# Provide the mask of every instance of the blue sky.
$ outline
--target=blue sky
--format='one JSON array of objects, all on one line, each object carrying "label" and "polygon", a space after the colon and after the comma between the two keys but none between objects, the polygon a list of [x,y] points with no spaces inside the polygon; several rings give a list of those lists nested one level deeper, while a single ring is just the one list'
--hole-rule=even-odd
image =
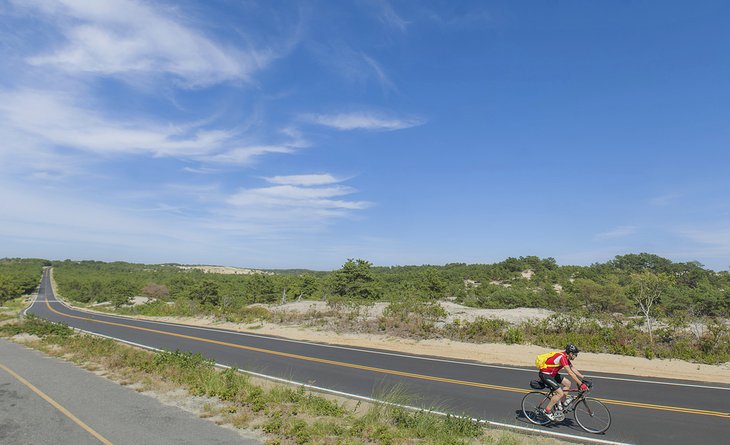
[{"label": "blue sky", "polygon": [[718,271],[730,267],[730,131],[730,31],[726,24],[730,6],[725,2],[656,2],[308,1],[78,1],[4,0],[0,10],[0,256],[220,264],[245,267],[334,269],[348,258],[362,258],[383,265],[499,262],[509,256],[533,255],[556,258],[559,264],[591,264],[625,253],[652,252],[677,261],[697,261]]}]

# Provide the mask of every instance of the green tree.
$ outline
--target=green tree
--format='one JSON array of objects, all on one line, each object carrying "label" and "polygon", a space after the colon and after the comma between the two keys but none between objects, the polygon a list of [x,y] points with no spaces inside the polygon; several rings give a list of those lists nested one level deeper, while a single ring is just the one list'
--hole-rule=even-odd
[{"label": "green tree", "polygon": [[297,299],[305,298],[309,299],[313,298],[318,291],[320,287],[317,279],[311,274],[302,274],[297,284]]},{"label": "green tree", "polygon": [[610,261],[609,264],[619,269],[632,273],[637,273],[645,271],[649,271],[655,273],[667,273],[671,271],[672,262],[669,260],[654,254],[644,253],[638,254],[629,254],[621,256],[616,256],[614,260]]},{"label": "green tree", "polygon": [[118,307],[129,303],[131,298],[135,295],[135,290],[132,284],[125,280],[121,279],[115,279],[110,281],[104,293],[110,302],[116,307]]},{"label": "green tree", "polygon": [[379,299],[382,293],[378,287],[372,269],[372,263],[361,259],[348,259],[341,269],[335,271],[333,276],[332,291],[333,295],[343,298],[355,298],[365,300],[372,300]]},{"label": "green tree", "polygon": [[196,301],[204,305],[215,306],[220,304],[220,286],[215,282],[207,279],[195,283],[187,288],[186,292],[188,297],[192,300]]},{"label": "green tree", "polygon": [[426,298],[431,299],[439,299],[444,297],[447,289],[447,284],[437,269],[429,267],[422,272],[420,283]]},{"label": "green tree", "polygon": [[596,282],[590,279],[582,278],[577,278],[570,284],[569,289],[584,305],[587,311],[592,312],[626,312],[631,301],[627,301],[620,286],[616,283],[610,281],[604,284]]},{"label": "green tree", "polygon": [[14,282],[9,277],[4,275],[0,275],[0,305],[6,301],[19,296],[19,290]]},{"label": "green tree", "polygon": [[245,293],[251,303],[272,303],[277,301],[280,296],[277,291],[277,289],[273,279],[269,275],[257,273],[249,276],[245,288]]}]

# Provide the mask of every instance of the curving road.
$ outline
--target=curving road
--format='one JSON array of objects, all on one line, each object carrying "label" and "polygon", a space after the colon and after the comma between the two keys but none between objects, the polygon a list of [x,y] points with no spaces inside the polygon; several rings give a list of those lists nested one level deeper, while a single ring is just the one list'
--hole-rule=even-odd
[{"label": "curving road", "polygon": [[50,285],[49,271],[45,269],[37,298],[27,311],[50,321],[63,323],[78,329],[150,348],[198,352],[222,365],[362,397],[378,397],[398,387],[399,403],[459,414],[520,428],[534,428],[550,434],[578,436],[583,440],[605,443],[665,444],[670,443],[726,443],[730,428],[730,385],[640,378],[611,374],[590,374],[595,386],[591,395],[607,403],[612,415],[612,426],[604,435],[592,435],[584,432],[571,420],[548,427],[535,427],[519,414],[520,401],[536,373],[533,369],[490,365],[356,348],[341,347],[231,331],[133,319],[72,309],[56,299]]}]

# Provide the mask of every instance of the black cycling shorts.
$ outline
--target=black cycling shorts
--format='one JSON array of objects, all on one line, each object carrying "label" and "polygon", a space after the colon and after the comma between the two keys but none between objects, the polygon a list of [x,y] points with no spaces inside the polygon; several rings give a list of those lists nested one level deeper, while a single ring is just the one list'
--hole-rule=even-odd
[{"label": "black cycling shorts", "polygon": [[562,388],[562,381],[564,377],[559,374],[559,373],[553,376],[539,372],[539,377],[542,382],[548,387],[553,390],[558,390],[556,389]]}]

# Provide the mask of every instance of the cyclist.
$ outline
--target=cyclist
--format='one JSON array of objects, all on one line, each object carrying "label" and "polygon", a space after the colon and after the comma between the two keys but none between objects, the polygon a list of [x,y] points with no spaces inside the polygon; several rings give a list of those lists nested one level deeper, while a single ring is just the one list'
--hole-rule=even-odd
[{"label": "cyclist", "polygon": [[560,401],[566,402],[566,391],[571,388],[571,381],[558,372],[564,367],[568,374],[577,384],[580,390],[584,391],[588,389],[583,376],[578,370],[574,368],[571,362],[577,357],[579,350],[574,344],[568,344],[563,352],[557,352],[547,359],[544,367],[539,370],[539,376],[541,381],[549,388],[555,392],[545,409],[546,416],[552,420],[556,419],[552,408]]}]

